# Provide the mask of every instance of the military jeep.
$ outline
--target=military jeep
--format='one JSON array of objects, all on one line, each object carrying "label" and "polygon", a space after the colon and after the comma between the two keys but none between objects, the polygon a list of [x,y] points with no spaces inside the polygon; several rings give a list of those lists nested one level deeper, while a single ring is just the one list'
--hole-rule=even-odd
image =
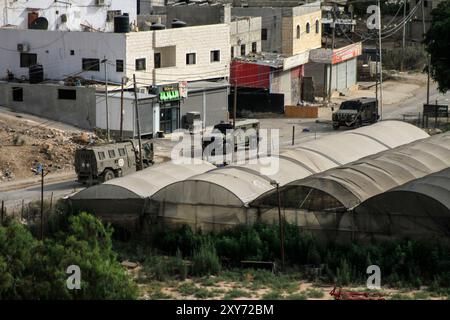
[{"label": "military jeep", "polygon": [[[98,183],[102,183],[118,177],[124,176],[139,169],[139,145],[137,140],[129,140],[129,141],[117,143],[112,143],[96,146],[91,146],[76,150],[75,157],[75,168],[79,182],[83,184],[90,185]],[[143,167],[145,168],[153,164],[153,143],[145,142],[141,144],[143,149],[142,155],[143,159]]]},{"label": "military jeep", "polygon": [[332,116],[332,121],[333,129],[337,130],[340,126],[353,127],[359,127],[364,124],[373,123],[377,122],[379,118],[378,111],[378,104],[376,98],[367,98],[366,97],[362,98],[354,99],[342,102],[338,111],[334,112]]}]

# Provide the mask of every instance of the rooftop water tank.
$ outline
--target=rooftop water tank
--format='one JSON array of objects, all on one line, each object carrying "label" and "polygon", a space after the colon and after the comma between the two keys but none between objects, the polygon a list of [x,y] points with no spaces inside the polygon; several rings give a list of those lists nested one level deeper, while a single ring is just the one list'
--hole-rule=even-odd
[{"label": "rooftop water tank", "polygon": [[123,15],[114,17],[114,32],[117,33],[126,33],[130,32],[130,23],[129,16],[126,14]]},{"label": "rooftop water tank", "polygon": [[166,26],[164,24],[160,23],[154,23],[150,26],[150,30],[162,30],[166,29]]},{"label": "rooftop water tank", "polygon": [[182,28],[187,26],[186,22],[176,19],[173,19],[172,22],[172,28]]},{"label": "rooftop water tank", "polygon": [[48,28],[48,21],[47,19],[43,17],[40,17],[36,19],[29,25],[29,29],[40,30],[47,30]]},{"label": "rooftop water tank", "polygon": [[40,83],[44,81],[44,70],[42,65],[36,64],[38,65],[33,65],[29,67],[29,83],[31,84],[35,84]]}]

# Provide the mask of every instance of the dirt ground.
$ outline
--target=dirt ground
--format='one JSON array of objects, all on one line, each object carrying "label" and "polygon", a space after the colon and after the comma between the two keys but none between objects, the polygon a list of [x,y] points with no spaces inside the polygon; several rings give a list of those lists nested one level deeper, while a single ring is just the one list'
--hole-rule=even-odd
[{"label": "dirt ground", "polygon": [[57,174],[62,176],[69,175],[74,173],[74,151],[89,141],[82,140],[88,137],[88,133],[70,132],[41,125],[37,122],[27,119],[23,119],[20,115],[14,116],[8,114],[0,113],[0,182],[7,182],[30,178],[36,175],[35,169],[38,163],[44,163],[46,167],[51,174]]},{"label": "dirt ground", "polygon": [[[251,283],[245,283],[233,281],[224,281],[219,279],[216,283],[215,277],[210,277],[206,279],[188,279],[183,281],[155,282],[148,284],[139,284],[140,299],[147,300],[159,299],[188,300],[201,300],[205,299],[216,300],[276,300],[280,299],[285,300],[334,300],[335,298],[330,293],[334,287],[330,285],[321,285],[305,281],[300,281],[293,283],[286,289],[280,288],[274,288],[269,285],[256,288],[253,287]],[[403,289],[398,289],[383,287],[379,290],[370,290],[365,287],[359,286],[347,286],[342,288],[343,291],[348,292],[366,293],[378,299],[389,300],[444,300],[448,298],[444,296],[433,295],[424,288],[419,290]]]},{"label": "dirt ground", "polygon": [[[303,276],[294,272],[276,275],[262,270],[224,270],[218,276],[189,277],[183,280],[173,278],[163,281],[154,280],[141,265],[136,264],[137,267],[128,270],[138,285],[139,293],[139,299],[146,300],[158,300],[162,299],[179,300],[273,300],[332,300],[336,298],[329,293],[334,289],[334,285],[306,280]],[[393,288],[384,286],[380,289],[369,289],[363,286],[350,285],[341,288],[346,298],[353,292],[365,294],[376,299],[391,300],[445,300],[450,298],[431,292],[424,286],[419,289]]]}]

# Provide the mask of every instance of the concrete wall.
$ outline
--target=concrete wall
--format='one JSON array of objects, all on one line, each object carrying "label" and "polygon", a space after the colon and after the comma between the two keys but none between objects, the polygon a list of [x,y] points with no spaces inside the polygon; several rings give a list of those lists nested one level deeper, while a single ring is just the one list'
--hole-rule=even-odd
[{"label": "concrete wall", "polygon": [[[18,83],[0,83],[0,105],[8,107],[18,111],[27,113],[73,125],[85,129],[93,129],[96,124],[96,113],[95,109],[96,103],[94,88],[76,87],[67,87],[55,85]],[[64,100],[58,99],[58,89],[76,90],[76,100]],[[14,88],[22,88],[23,92],[23,102],[13,101],[13,93]]]},{"label": "concrete wall", "polygon": [[[229,76],[230,52],[230,32],[229,25],[225,24],[218,24],[213,26],[202,26],[152,31],[138,32],[126,34],[127,48],[127,76],[131,78],[134,72],[141,81],[145,81],[151,83],[171,83],[183,80],[188,81],[195,81],[207,79],[224,78]],[[154,53],[159,51],[164,50],[166,54],[162,55],[163,62],[168,59],[174,62],[173,66],[164,68],[154,69]],[[139,58],[146,58],[147,67],[145,71],[134,71],[135,60]],[[186,65],[186,53],[196,53],[196,65]],[[220,62],[211,62],[211,50],[220,50]],[[211,31],[213,27],[214,32]]]},{"label": "concrete wall", "polygon": [[[203,92],[192,92],[188,93],[188,98],[184,100],[181,104],[181,116],[183,116],[188,112],[193,111],[200,112],[202,121],[206,119],[206,126],[211,126],[226,120],[228,119],[228,88],[221,88],[223,89],[211,90],[205,92],[206,96],[206,108],[204,109],[203,102]],[[203,111],[206,110],[206,118]]]},{"label": "concrete wall", "polygon": [[[357,58],[352,58],[354,59],[347,60],[341,63],[333,65],[331,87],[332,91],[336,90],[340,92],[345,92],[357,83]],[[315,96],[323,96],[324,94],[328,94],[329,80],[330,71],[329,69],[329,65],[320,63],[310,62],[305,65],[305,76],[313,78]]]},{"label": "concrete wall", "polygon": [[[80,31],[84,29],[80,24],[88,25],[98,30],[105,31],[112,31],[114,27],[113,21],[107,23],[107,11],[112,10],[120,10],[124,13],[129,13],[130,19],[130,24],[137,20],[137,7],[136,0],[105,0],[106,5],[95,5],[95,0],[85,0],[69,1],[63,1],[59,2],[52,0],[17,0],[13,1],[1,1],[0,6],[0,26],[9,24],[18,26],[21,29],[28,29],[28,12],[27,8],[35,8],[40,17],[44,17],[48,20],[49,24],[48,30],[73,31]],[[67,22],[62,23],[61,18],[62,13],[67,15]]]},{"label": "concrete wall", "polygon": [[[39,30],[22,30],[0,29],[1,48],[0,49],[0,78],[6,77],[6,69],[11,70],[17,79],[23,76],[28,79],[29,72],[28,68],[20,68],[20,58],[21,54],[17,50],[17,44],[22,43],[28,44],[30,48],[28,52],[37,54],[37,62],[43,65],[45,79],[61,80],[71,75],[77,75],[87,79],[104,80],[104,65],[100,64],[100,71],[82,71],[82,58],[89,58],[103,59],[105,57],[115,64],[117,60],[125,60],[126,52],[126,39],[124,34],[112,33],[80,32],[47,31]],[[108,72],[107,76],[109,81],[120,83],[122,77],[125,73],[117,72],[114,65],[108,65]]]},{"label": "concrete wall", "polygon": [[160,7],[164,6],[167,1],[168,0],[138,0],[139,8],[139,14],[148,14],[152,11],[154,7]]},{"label": "concrete wall", "polygon": [[328,65],[322,63],[310,62],[305,65],[305,76],[308,77],[312,77],[314,89],[314,92],[316,96],[326,96],[327,92],[326,89],[328,85],[325,81],[326,78],[325,73],[327,71]]},{"label": "concrete wall", "polygon": [[216,6],[180,5],[181,6],[153,7],[148,13],[159,15],[166,15],[169,24],[175,18],[186,22],[190,26],[197,26],[224,23],[231,23],[231,11],[229,6],[222,6],[218,5]]},{"label": "concrete wall", "polygon": [[[145,99],[147,100],[139,100],[139,110],[141,131],[141,135],[154,134],[159,130],[159,105],[154,105],[153,100]],[[124,99],[124,107],[123,128],[125,137],[133,137],[137,136],[136,116],[135,112],[134,101],[130,99]],[[115,96],[108,96],[109,121],[109,127],[113,135],[120,133],[120,92]],[[96,127],[105,130],[107,129],[106,122],[106,107],[105,96],[102,94],[96,94]]]},{"label": "concrete wall", "polygon": [[234,50],[234,57],[238,57],[241,56],[241,45],[246,45],[246,54],[251,53],[253,43],[257,44],[256,52],[261,52],[261,33],[262,19],[259,17],[240,17],[236,20],[231,22],[230,25],[230,38],[232,50]]},{"label": "concrete wall", "polygon": [[[262,19],[262,29],[267,30],[267,40],[262,40],[262,51],[282,53],[288,55],[294,55],[307,50],[321,47],[321,25],[319,22],[319,32],[315,33],[315,21],[321,21],[321,14],[320,3],[318,3],[294,7],[261,7],[240,7],[232,8],[232,14],[236,16],[260,16]],[[306,24],[310,22],[310,33],[306,34]],[[300,26],[301,36],[297,39],[297,26]]]},{"label": "concrete wall", "polygon": [[[20,67],[20,54],[17,50],[17,44],[22,43],[28,44],[30,48],[29,53],[37,53],[37,62],[43,65],[45,79],[60,80],[72,75],[78,76],[99,81],[104,81],[104,71],[105,65],[101,63],[99,71],[82,71],[82,58],[90,58],[101,59],[105,57],[111,62],[107,66],[107,77],[110,82],[119,83],[124,75],[131,79],[135,72],[140,81],[150,84],[185,80],[190,81],[229,77],[230,51],[230,32],[229,25],[220,24],[213,26],[215,32],[211,32],[211,26],[203,26],[155,31],[133,32],[125,34],[113,33],[83,32],[71,32],[32,30],[22,30],[0,29],[1,46],[0,51],[0,78],[6,77],[6,70],[11,70],[17,79],[23,76],[28,79],[29,69]],[[162,52],[163,65],[171,67],[154,70],[154,52]],[[146,70],[136,72],[135,61],[141,58],[146,58]],[[193,65],[186,65],[186,53],[197,53],[197,63]],[[211,50],[220,50],[221,60],[217,62],[211,62],[210,57]],[[116,72],[116,60],[124,60],[124,72]]]},{"label": "concrete wall", "polygon": [[277,70],[271,73],[271,85],[270,92],[275,93],[284,94],[284,105],[297,105],[301,98],[301,81],[303,73],[303,66],[301,66],[285,71]]},{"label": "concrete wall", "polygon": [[271,52],[277,52],[281,53],[282,47],[282,8],[248,8],[234,7],[231,11],[233,16],[246,16],[261,17],[262,21],[261,29],[267,29],[267,40],[262,40],[262,51]]},{"label": "concrete wall", "polygon": [[[291,17],[283,17],[283,23],[282,30],[283,44],[282,53],[288,55],[294,55],[309,50],[319,48],[321,47],[321,12],[320,7],[316,11],[305,13],[299,10],[298,14]],[[309,34],[307,31],[307,26],[309,23]],[[316,30],[316,23],[317,21],[318,30]],[[297,30],[299,30],[300,34],[297,34]]]}]

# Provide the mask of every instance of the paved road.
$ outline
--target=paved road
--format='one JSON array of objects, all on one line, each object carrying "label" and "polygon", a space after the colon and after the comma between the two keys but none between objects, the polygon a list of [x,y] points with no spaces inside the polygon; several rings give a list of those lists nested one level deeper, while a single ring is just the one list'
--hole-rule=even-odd
[{"label": "paved road", "polygon": [[[0,193],[0,201],[4,200],[5,206],[8,210],[15,210],[16,212],[20,212],[22,205],[22,200],[25,205],[33,201],[39,201],[41,194],[41,185],[34,185],[32,186],[17,190],[13,190]],[[74,192],[79,191],[83,189],[81,185],[75,181],[67,181],[63,182],[59,182],[47,184],[44,187],[44,199],[50,199],[53,195],[53,201],[60,199]]]},{"label": "paved road", "polygon": [[[426,87],[421,87],[415,92],[413,96],[397,103],[396,104],[386,105],[383,111],[383,119],[402,119],[404,114],[413,113],[417,114],[422,111],[423,105],[426,101]],[[450,93],[444,94],[440,93],[437,89],[437,85],[434,84],[430,86],[430,103],[435,103],[436,99],[439,104],[450,104]]]}]

